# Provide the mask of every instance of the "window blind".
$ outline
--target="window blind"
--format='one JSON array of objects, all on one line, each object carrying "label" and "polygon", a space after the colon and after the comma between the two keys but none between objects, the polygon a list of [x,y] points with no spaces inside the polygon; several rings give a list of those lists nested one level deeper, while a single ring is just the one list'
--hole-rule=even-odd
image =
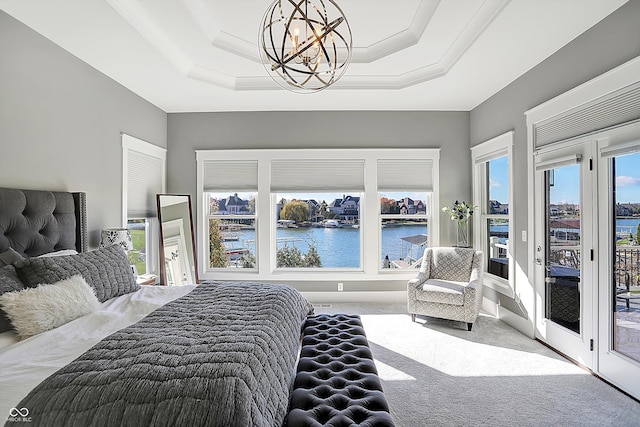
[{"label": "window blind", "polygon": [[626,87],[588,103],[561,115],[556,116],[534,125],[535,148],[539,148],[552,143],[592,132],[635,120],[640,119],[640,81],[630,87]]},{"label": "window blind", "polygon": [[602,148],[600,151],[601,156],[606,158],[610,157],[621,156],[635,153],[640,152],[640,140],[619,144],[611,146]]},{"label": "window blind", "polygon": [[497,159],[501,157],[508,156],[508,149],[506,148],[501,150],[482,156],[476,157],[474,160],[474,164],[479,164],[488,162],[492,160]]},{"label": "window blind", "polygon": [[313,191],[364,191],[364,160],[358,159],[295,159],[271,160],[271,192],[288,191],[292,192]]},{"label": "window blind", "polygon": [[555,158],[547,161],[536,161],[535,167],[536,171],[542,171],[560,168],[560,167],[573,165],[581,162],[582,158],[583,157],[579,154]]},{"label": "window blind", "polygon": [[257,191],[258,187],[258,162],[255,160],[242,161],[244,160],[209,160],[203,162],[203,190],[211,192],[216,191],[231,191],[235,192],[242,191]]},{"label": "window blind", "polygon": [[[148,218],[156,216],[156,194],[164,192],[165,174],[165,150],[137,139],[137,142],[148,145],[150,149],[146,152],[133,148],[129,145],[124,145],[126,152],[126,180],[124,184],[126,191],[126,212],[128,218]],[[123,142],[125,137],[132,138],[123,134]]]},{"label": "window blind", "polygon": [[422,159],[380,159],[377,163],[377,179],[378,191],[433,191],[433,164],[432,160]]}]

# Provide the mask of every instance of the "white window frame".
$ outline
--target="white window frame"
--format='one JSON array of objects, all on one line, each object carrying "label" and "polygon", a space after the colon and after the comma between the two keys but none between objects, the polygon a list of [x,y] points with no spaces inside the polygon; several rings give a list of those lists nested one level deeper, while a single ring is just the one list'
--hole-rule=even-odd
[{"label": "white window frame", "polygon": [[[509,223],[509,242],[507,250],[509,280],[489,273],[487,269],[488,263],[484,263],[484,285],[510,297],[515,296],[515,269],[514,265],[515,255],[514,204],[514,163],[513,156],[514,132],[510,131],[481,143],[471,148],[472,166],[473,204],[478,206],[479,211],[473,220],[474,247],[478,250],[484,250],[484,246],[488,239],[488,232],[485,225],[487,220],[494,217],[487,212],[487,203],[489,195],[487,191],[486,174],[486,166],[489,161],[502,157],[507,156],[508,162],[509,198],[509,211],[507,216]],[[495,217],[504,217],[502,214]]]},{"label": "white window frame", "polygon": [[[146,252],[146,256],[147,274],[158,274],[159,270],[159,227],[157,224],[157,216],[152,216],[148,213],[147,215],[133,216],[129,218],[128,203],[128,196],[129,190],[133,177],[129,176],[130,163],[135,156],[147,156],[158,169],[154,172],[162,178],[160,183],[150,181],[142,184],[151,188],[160,186],[159,192],[162,193],[166,192],[166,149],[162,148],[150,143],[126,134],[122,132],[122,154],[123,164],[122,195],[122,227],[127,228],[129,219],[144,219],[145,220]],[[155,196],[153,204],[146,207],[148,212],[156,212]],[[147,201],[149,205],[153,202]]]},{"label": "white window frame", "polygon": [[[201,279],[234,280],[285,280],[318,281],[317,273],[321,272],[323,281],[337,280],[341,281],[356,280],[389,280],[389,272],[381,272],[379,258],[381,233],[372,231],[380,228],[379,203],[377,183],[377,160],[382,159],[426,159],[432,162],[433,194],[437,195],[439,191],[439,167],[440,149],[274,149],[270,150],[196,150],[197,172],[197,195],[196,199],[197,225],[197,237],[200,274]],[[364,160],[364,190],[361,201],[360,222],[361,230],[370,230],[370,232],[361,231],[361,268],[356,271],[350,271],[326,269],[276,269],[275,241],[276,237],[276,220],[275,197],[271,192],[271,162],[277,160],[302,159],[320,159],[357,159]],[[204,163],[214,161],[223,161],[254,160],[258,162],[258,187],[256,205],[256,245],[257,271],[238,271],[244,269],[209,269],[206,261],[208,254],[208,245],[206,203],[204,188]],[[439,215],[432,214],[439,211],[438,196],[431,197],[429,223],[430,246],[439,245]],[[400,270],[392,276],[394,280],[410,279],[416,275],[414,270]]]}]

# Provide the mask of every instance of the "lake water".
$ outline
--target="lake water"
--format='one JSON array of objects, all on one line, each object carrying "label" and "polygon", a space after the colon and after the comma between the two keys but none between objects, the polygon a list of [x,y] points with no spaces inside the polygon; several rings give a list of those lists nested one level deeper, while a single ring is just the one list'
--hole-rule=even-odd
[{"label": "lake water", "polygon": [[[277,228],[278,249],[285,245],[297,247],[304,255],[308,250],[310,245],[315,244],[324,267],[331,268],[360,268],[360,229],[354,228]],[[417,234],[427,234],[427,225],[403,225],[401,226],[387,227],[382,229],[382,259],[386,254],[392,260],[406,257],[410,246],[406,243],[403,244],[400,238]],[[238,233],[238,241],[227,242],[227,248],[246,248],[255,254],[255,230],[243,230]],[[413,258],[421,256],[414,248]]]},{"label": "lake water", "polygon": [[638,231],[638,226],[640,223],[640,218],[627,218],[623,219],[616,219],[616,232],[618,233],[625,232],[629,232],[635,235]]},{"label": "lake water", "polygon": [[[360,235],[361,229],[347,228],[277,228],[278,248],[287,245],[297,247],[303,254],[307,252],[310,245],[315,243],[324,267],[329,268],[360,268]],[[403,259],[408,255],[409,245],[400,239],[404,237],[419,234],[428,234],[428,227],[424,225],[401,225],[382,228],[382,254],[380,263],[386,254],[392,260]],[[255,230],[245,230],[238,232],[239,241],[227,242],[228,248],[246,248],[255,254]],[[631,230],[635,235],[640,219],[618,219],[617,224],[617,231],[627,231]],[[497,225],[491,228],[496,231],[507,231],[507,225]],[[422,255],[414,247],[413,259]]]}]

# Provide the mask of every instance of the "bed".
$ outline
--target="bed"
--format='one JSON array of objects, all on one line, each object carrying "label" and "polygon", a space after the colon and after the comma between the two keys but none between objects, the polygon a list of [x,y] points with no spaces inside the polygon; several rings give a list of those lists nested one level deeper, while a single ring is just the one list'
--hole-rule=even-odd
[{"label": "bed", "polygon": [[[125,253],[116,246],[86,252],[85,194],[73,193],[0,189],[0,258],[8,265],[0,266],[0,305],[12,330],[0,332],[0,418],[10,424],[16,421],[28,421],[33,425],[205,425],[281,426],[285,418],[300,346],[301,328],[313,308],[298,292],[288,286],[257,283],[221,282],[176,287],[138,286],[131,273]],[[66,305],[34,310],[36,318],[51,310],[46,326],[34,325],[22,318],[24,309],[54,303],[64,300]],[[58,317],[68,309],[75,312],[60,325]],[[61,298],[58,294],[72,290],[72,296]]]}]

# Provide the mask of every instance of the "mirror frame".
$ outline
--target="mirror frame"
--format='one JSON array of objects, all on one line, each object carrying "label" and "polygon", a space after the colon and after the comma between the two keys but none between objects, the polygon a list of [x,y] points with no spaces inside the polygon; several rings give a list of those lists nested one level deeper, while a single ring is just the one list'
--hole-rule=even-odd
[{"label": "mirror frame", "polygon": [[199,284],[198,267],[194,229],[191,196],[190,194],[180,194],[162,193],[160,194],[156,194],[157,206],[157,215],[159,223],[159,250],[160,272],[160,285],[167,286],[166,273],[166,264],[164,258],[164,250],[165,252],[163,225],[161,203],[161,196],[186,197],[188,205],[189,217],[189,222],[191,237],[191,242],[193,258],[192,260],[194,269],[194,283]]}]

